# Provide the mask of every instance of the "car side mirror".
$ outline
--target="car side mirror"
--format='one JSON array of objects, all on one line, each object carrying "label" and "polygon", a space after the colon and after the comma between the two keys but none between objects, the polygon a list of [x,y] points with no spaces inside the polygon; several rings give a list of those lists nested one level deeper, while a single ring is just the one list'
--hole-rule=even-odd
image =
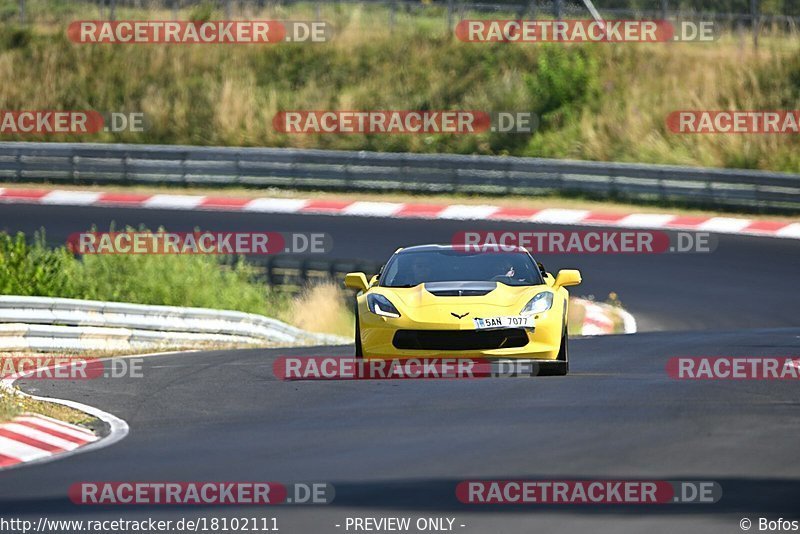
[{"label": "car side mirror", "polygon": [[352,273],[347,273],[345,277],[344,283],[346,287],[357,290],[362,291],[366,291],[369,287],[365,273],[361,272],[354,272]]},{"label": "car side mirror", "polygon": [[579,270],[571,269],[563,269],[558,272],[553,287],[555,288],[578,285],[583,281]]}]

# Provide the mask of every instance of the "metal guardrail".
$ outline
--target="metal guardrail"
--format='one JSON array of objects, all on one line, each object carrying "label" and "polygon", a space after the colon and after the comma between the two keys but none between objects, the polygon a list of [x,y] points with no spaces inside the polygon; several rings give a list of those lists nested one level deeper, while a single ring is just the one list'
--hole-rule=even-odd
[{"label": "metal guardrail", "polygon": [[388,192],[393,191],[495,195],[579,194],[599,198],[662,202],[753,211],[795,213],[800,211],[800,175],[760,171],[492,156],[440,155],[354,151],[107,144],[0,142],[0,181],[23,182],[178,185],[183,186],[227,186],[272,187],[312,190]]},{"label": "metal guardrail", "polygon": [[0,296],[0,350],[63,350],[120,349],[163,346],[185,346],[207,343],[241,344],[249,345],[267,342],[286,344],[342,344],[350,341],[338,336],[310,333],[269,317],[234,311],[167,306],[159,306],[60,298],[17,296]]}]

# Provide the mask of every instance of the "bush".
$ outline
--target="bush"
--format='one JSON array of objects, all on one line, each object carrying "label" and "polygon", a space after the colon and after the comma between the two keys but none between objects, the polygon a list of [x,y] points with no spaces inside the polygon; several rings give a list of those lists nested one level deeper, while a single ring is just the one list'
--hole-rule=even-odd
[{"label": "bush", "polygon": [[74,273],[76,261],[70,252],[63,248],[49,251],[44,245],[43,235],[36,235],[33,245],[27,243],[24,234],[20,233],[12,237],[5,233],[0,233],[0,294],[7,294],[27,296],[70,296],[75,294]]},{"label": "bush", "polygon": [[[545,47],[537,59],[537,69],[532,73],[524,74],[524,80],[535,106],[534,111],[540,115],[544,122],[551,120],[558,114],[570,118],[577,118],[579,112],[585,104],[596,102],[599,94],[599,74],[598,59],[585,48],[565,48],[558,44]],[[558,127],[555,122],[552,127]]]},{"label": "bush", "polygon": [[281,292],[271,289],[256,280],[254,268],[242,259],[232,267],[225,265],[227,258],[219,256],[195,255],[87,255],[78,261],[65,247],[49,249],[45,246],[43,236],[38,234],[32,243],[27,243],[22,232],[12,237],[0,232],[0,294],[90,299],[160,305],[203,307],[234,310],[276,316],[288,307],[289,298]]},{"label": "bush", "polygon": [[[6,49],[10,50],[17,49],[24,49],[29,45],[34,35],[30,29],[10,26],[0,29],[0,50]],[[2,18],[2,14],[0,12],[0,18]]]}]

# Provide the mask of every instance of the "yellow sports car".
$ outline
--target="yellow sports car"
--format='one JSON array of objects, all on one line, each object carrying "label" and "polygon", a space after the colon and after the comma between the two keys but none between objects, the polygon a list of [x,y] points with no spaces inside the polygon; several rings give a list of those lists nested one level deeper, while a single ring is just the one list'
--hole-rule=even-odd
[{"label": "yellow sports car", "polygon": [[539,374],[566,375],[569,365],[567,327],[568,293],[565,287],[580,284],[581,276],[578,270],[561,270],[554,279],[523,247],[500,251],[480,252],[457,246],[424,245],[398,249],[377,275],[368,281],[365,273],[348,273],[345,278],[345,286],[358,290],[355,335],[356,357],[371,359],[436,358],[522,359],[538,363]]}]

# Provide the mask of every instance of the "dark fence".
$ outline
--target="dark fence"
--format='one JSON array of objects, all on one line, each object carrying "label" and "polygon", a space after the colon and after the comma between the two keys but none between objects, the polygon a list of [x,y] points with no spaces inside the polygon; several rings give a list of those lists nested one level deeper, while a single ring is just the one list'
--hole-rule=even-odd
[{"label": "dark fence", "polygon": [[[483,13],[532,18],[549,17],[558,18],[588,18],[589,12],[583,0],[516,0],[487,2],[450,0],[435,0],[423,2],[418,0],[146,0],[73,0],[72,9],[81,4],[90,9],[96,9],[99,18],[114,20],[124,8],[170,10],[174,19],[196,16],[199,8],[205,14],[207,5],[216,8],[226,18],[248,16],[259,10],[290,7],[295,4],[313,5],[318,15],[331,6],[356,5],[368,7],[382,7],[386,12],[385,22],[388,28],[392,27],[398,14],[420,14],[441,17],[443,31],[450,31],[457,22],[473,13]],[[794,33],[800,23],[800,0],[773,0],[763,3],[759,0],[597,0],[592,2],[603,18],[635,19],[714,20],[722,27],[737,29],[749,28],[755,36],[766,26]],[[42,0],[17,0],[19,6],[16,14],[11,11],[0,12],[0,20],[15,18],[23,23],[59,20],[65,11],[61,0],[52,0],[52,7]]]},{"label": "dark fence", "polygon": [[[342,285],[345,275],[350,272],[365,272],[368,277],[378,273],[381,264],[375,262],[348,260],[333,260],[301,258],[282,256],[267,256],[263,259],[257,260],[256,264],[261,272],[262,279],[270,285],[275,287],[279,287],[290,292],[296,292],[307,286],[330,281]],[[248,259],[253,264],[253,258]]]},{"label": "dark fence", "polygon": [[746,170],[490,156],[436,155],[319,150],[65,143],[0,143],[0,180],[12,182],[46,182],[58,184],[142,184],[192,186],[240,186],[260,188],[273,187],[302,190],[381,192],[454,193],[490,196],[516,195],[577,194],[594,198],[667,203],[757,212],[800,213],[800,175]]}]

